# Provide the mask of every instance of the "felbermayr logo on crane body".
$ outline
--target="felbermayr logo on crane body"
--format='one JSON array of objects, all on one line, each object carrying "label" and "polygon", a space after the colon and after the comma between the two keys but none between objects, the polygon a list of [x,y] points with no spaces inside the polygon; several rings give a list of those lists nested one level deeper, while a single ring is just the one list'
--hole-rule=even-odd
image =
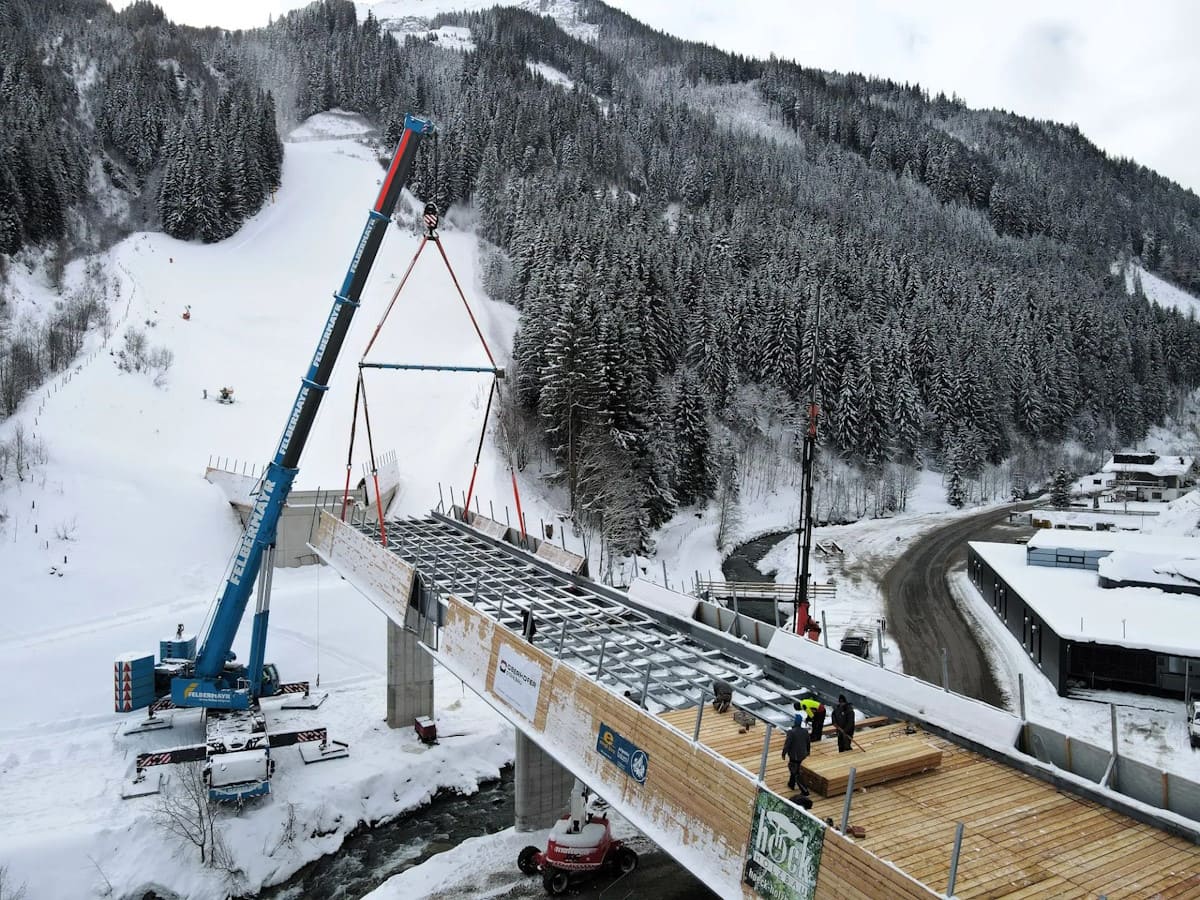
[{"label": "felbermayr logo on crane body", "polygon": [[199,682],[192,682],[184,691],[183,695],[184,699],[205,700],[217,701],[228,700],[228,696],[222,693],[202,690],[198,690]]},{"label": "felbermayr logo on crane body", "polygon": [[[281,439],[277,454],[282,457],[290,443],[308,394],[310,389],[307,383],[303,383],[287,427]],[[325,342],[323,338],[322,349]]]},{"label": "felbermayr logo on crane body", "polygon": [[230,578],[230,582],[235,585],[239,584],[244,573],[253,544],[266,509],[272,498],[277,486],[277,481],[266,479],[263,483],[263,488],[244,533]]}]

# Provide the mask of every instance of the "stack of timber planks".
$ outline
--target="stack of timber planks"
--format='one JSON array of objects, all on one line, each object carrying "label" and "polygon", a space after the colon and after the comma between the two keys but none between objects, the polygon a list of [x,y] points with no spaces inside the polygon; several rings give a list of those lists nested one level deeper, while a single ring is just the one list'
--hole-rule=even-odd
[{"label": "stack of timber planks", "polygon": [[868,787],[938,768],[941,764],[942,752],[929,744],[918,735],[901,735],[887,742],[873,743],[864,753],[856,749],[843,753],[811,755],[801,768],[805,783],[824,797],[845,794],[851,768],[855,769],[855,787]]}]

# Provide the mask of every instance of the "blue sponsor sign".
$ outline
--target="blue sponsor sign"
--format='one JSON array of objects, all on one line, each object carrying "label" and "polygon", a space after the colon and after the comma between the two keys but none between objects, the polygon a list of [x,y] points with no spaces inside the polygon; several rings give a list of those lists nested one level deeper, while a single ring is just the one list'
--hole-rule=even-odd
[{"label": "blue sponsor sign", "polygon": [[599,729],[596,748],[599,753],[607,758],[639,783],[644,783],[647,775],[649,758],[646,752],[602,722]]}]

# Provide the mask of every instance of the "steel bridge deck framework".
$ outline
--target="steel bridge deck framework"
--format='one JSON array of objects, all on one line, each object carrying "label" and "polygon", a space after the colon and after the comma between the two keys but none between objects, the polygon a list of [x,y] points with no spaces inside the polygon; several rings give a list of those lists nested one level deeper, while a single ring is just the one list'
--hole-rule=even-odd
[{"label": "steel bridge deck framework", "polygon": [[[536,645],[590,678],[619,693],[629,691],[633,699],[644,696],[643,705],[652,712],[691,707],[712,697],[712,681],[719,678],[735,686],[734,704],[777,726],[786,728],[793,720],[792,696],[802,685],[784,685],[764,676],[761,668],[669,628],[638,609],[620,593],[556,569],[508,544],[494,543],[449,517],[434,514],[431,518],[387,520],[387,549],[417,570],[423,587],[433,599],[450,594],[477,607],[515,634],[522,634],[527,610],[534,616]],[[354,527],[382,547],[378,523],[360,522]]]}]

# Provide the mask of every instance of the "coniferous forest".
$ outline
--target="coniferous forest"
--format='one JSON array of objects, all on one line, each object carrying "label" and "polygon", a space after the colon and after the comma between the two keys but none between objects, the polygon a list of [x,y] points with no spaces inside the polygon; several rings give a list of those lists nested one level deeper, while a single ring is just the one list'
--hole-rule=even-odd
[{"label": "coniferous forest", "polygon": [[[1192,292],[1200,291],[1200,197],[1132,161],[1108,158],[1074,127],[975,109],[917,86],[809,69],[788,61],[748,59],[653,31],[596,0],[579,0],[578,20],[600,28],[596,42],[570,36],[551,19],[513,8],[439,17],[433,23],[469,26],[476,48],[466,54],[411,37],[401,43],[372,17],[360,22],[349,0],[323,0],[252,32],[174,27],[146,0],[117,13],[94,0],[0,0],[0,252],[65,240],[82,245],[145,226],[208,242],[231,235],[279,183],[282,131],[314,112],[338,107],[363,113],[394,141],[407,112],[430,116],[439,128],[435,151],[420,155],[411,189],[442,207],[471,206],[480,238],[486,291],[522,311],[513,353],[516,390],[505,435],[519,454],[549,452],[578,516],[598,521],[614,550],[636,549],[680,506],[737,493],[741,471],[768,445],[792,452],[815,367],[824,454],[876,475],[895,463],[937,467],[952,487],[1013,455],[1069,441],[1094,452],[1136,442],[1200,381],[1200,325],[1128,291],[1117,264],[1131,261]],[[124,199],[125,215],[104,220],[93,197],[101,188]],[[567,90],[529,69],[532,61],[555,67],[574,83]]]}]

